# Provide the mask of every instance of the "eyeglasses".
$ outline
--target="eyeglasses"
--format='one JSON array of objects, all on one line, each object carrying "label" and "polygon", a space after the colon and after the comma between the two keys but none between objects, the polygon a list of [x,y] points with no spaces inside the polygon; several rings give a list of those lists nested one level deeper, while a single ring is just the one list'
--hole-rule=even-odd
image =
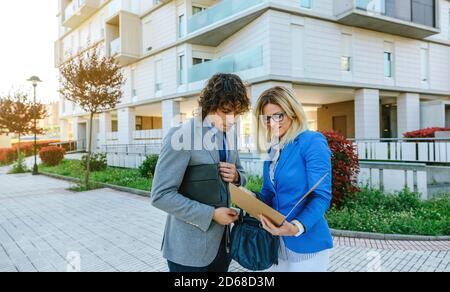
[{"label": "eyeglasses", "polygon": [[269,116],[261,116],[262,121],[268,125],[270,125],[272,121],[276,123],[280,123],[284,121],[284,120],[287,115],[286,113],[282,112],[281,113],[277,113],[273,115]]}]

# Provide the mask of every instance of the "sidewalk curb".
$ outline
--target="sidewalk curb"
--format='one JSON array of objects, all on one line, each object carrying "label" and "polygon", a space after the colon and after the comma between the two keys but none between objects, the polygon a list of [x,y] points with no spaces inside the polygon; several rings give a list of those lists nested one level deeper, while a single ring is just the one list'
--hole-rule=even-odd
[{"label": "sidewalk curb", "polygon": [[[149,197],[150,195],[150,191],[144,191],[121,186],[113,185],[106,183],[95,182],[95,184],[97,184],[105,188],[108,188],[123,192],[125,192],[144,197]],[[76,183],[80,182],[80,179],[49,173],[43,172],[39,172],[40,175],[43,175],[49,177],[66,181]]]},{"label": "sidewalk curb", "polygon": [[363,232],[350,231],[338,230],[332,229],[331,231],[333,236],[342,237],[346,237],[360,239],[382,240],[403,241],[450,241],[450,236],[426,236],[410,235],[388,234],[373,233]]}]

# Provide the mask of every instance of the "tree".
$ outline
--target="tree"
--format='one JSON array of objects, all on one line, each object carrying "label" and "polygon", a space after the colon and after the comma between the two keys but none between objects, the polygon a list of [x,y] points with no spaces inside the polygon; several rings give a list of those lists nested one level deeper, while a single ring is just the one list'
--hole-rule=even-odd
[{"label": "tree", "polygon": [[89,114],[90,127],[89,131],[88,156],[86,166],[86,170],[84,183],[86,188],[89,189],[90,167],[90,163],[92,152],[92,130],[93,120],[95,115],[108,110],[114,109],[119,102],[122,95],[122,87],[125,81],[120,67],[116,60],[112,57],[107,57],[101,54],[98,47],[94,47],[81,55],[70,60],[60,67],[60,87],[59,92],[64,99],[75,103],[84,111]]},{"label": "tree", "polygon": [[[35,126],[34,121],[34,111],[36,108],[36,120],[46,119],[47,113],[45,106],[40,103],[36,103],[36,105],[31,101],[29,99],[27,94],[21,91],[17,91],[12,95],[10,94],[5,97],[0,99],[0,133],[7,134],[16,134],[18,137],[18,146],[17,148],[18,156],[20,156],[20,152],[21,146],[20,147],[21,137],[23,136],[34,133]],[[36,134],[43,134],[45,131],[36,124]]]}]

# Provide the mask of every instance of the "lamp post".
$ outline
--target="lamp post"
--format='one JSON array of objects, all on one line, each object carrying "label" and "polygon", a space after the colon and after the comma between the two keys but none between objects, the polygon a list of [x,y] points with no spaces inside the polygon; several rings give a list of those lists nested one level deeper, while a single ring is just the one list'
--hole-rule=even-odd
[{"label": "lamp post", "polygon": [[38,83],[42,82],[39,77],[35,76],[31,76],[27,81],[31,82],[34,90],[34,107],[33,111],[34,119],[34,163],[32,175],[36,175],[38,174],[37,155],[37,119],[36,114],[37,116],[36,109],[36,88],[38,84]]}]

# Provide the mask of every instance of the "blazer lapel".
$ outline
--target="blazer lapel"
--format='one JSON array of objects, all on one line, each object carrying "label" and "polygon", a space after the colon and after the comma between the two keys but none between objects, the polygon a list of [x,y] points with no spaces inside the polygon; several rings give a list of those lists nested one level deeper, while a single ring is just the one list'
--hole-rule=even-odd
[{"label": "blazer lapel", "polygon": [[[203,127],[203,142],[202,140],[204,152],[205,151],[206,151],[210,154],[213,161],[213,163],[217,164],[220,162],[220,158],[218,149],[218,140],[217,135],[213,144],[211,140],[211,133],[210,131],[211,129],[207,127]],[[211,144],[205,146],[205,140],[207,144]],[[212,147],[214,149],[208,149]]]}]

